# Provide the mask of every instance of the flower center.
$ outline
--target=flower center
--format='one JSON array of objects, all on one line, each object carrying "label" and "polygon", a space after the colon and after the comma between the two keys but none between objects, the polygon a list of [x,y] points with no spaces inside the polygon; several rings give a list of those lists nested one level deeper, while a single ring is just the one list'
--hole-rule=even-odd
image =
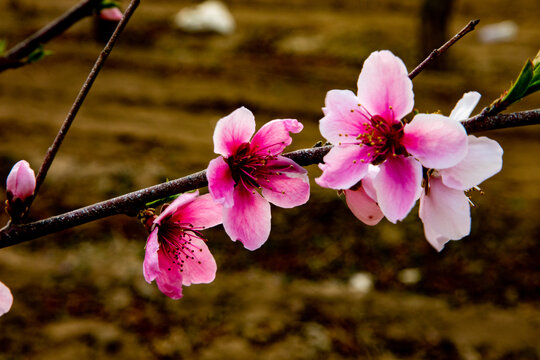
[{"label": "flower center", "polygon": [[165,221],[159,227],[158,234],[158,238],[160,249],[169,260],[180,267],[180,271],[183,272],[183,267],[186,262],[191,261],[196,261],[199,265],[201,262],[196,259],[196,253],[204,250],[193,243],[193,239],[207,240],[202,237],[202,233],[191,224],[174,223]]},{"label": "flower center", "polygon": [[237,150],[235,154],[230,157],[226,160],[231,170],[233,178],[236,184],[243,184],[247,189],[256,188],[261,188],[260,181],[267,179],[265,170],[268,160],[276,159],[276,156],[259,152],[255,152],[251,151],[249,143],[243,143]]},{"label": "flower center", "polygon": [[369,122],[363,124],[365,131],[355,138],[361,143],[359,145],[368,146],[373,150],[368,153],[368,159],[364,160],[375,165],[381,164],[383,162],[390,156],[402,155],[407,156],[408,154],[405,148],[401,143],[404,134],[403,130],[404,126],[401,122],[394,122],[393,124],[389,124],[385,119],[378,115],[370,117]]}]

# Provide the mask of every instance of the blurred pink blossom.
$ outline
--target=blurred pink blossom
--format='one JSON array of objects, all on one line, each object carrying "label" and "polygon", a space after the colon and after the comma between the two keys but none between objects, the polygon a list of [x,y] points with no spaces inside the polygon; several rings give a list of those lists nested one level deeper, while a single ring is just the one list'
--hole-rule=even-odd
[{"label": "blurred pink blossom", "polygon": [[222,222],[221,211],[221,206],[213,202],[209,194],[198,196],[198,191],[182,194],[163,210],[159,216],[155,216],[149,224],[151,232],[147,241],[143,266],[143,273],[146,281],[150,283],[155,280],[160,291],[173,299],[180,299],[182,295],[182,286],[188,286],[192,284],[209,283],[214,280],[217,267],[216,263],[206,244],[201,231],[207,228],[215,226]]},{"label": "blurred pink blossom", "polygon": [[113,7],[109,8],[105,8],[100,11],[99,16],[103,20],[119,22],[122,19],[123,15],[121,11],[116,7]]},{"label": "blurred pink blossom", "polygon": [[[464,159],[454,166],[442,169],[433,169],[428,171],[427,188],[421,193],[419,215],[423,222],[425,235],[429,243],[440,252],[449,240],[459,240],[470,233],[471,220],[470,211],[470,201],[464,191],[476,188],[483,181],[501,171],[503,150],[497,142],[486,137],[477,137],[468,135],[468,150]],[[475,91],[464,94],[461,100],[457,103],[450,116],[452,120],[458,122],[469,117],[480,98],[480,94]]]},{"label": "blurred pink blossom", "polygon": [[0,316],[1,316],[9,311],[11,307],[13,302],[13,298],[11,293],[8,287],[1,282],[0,283]]},{"label": "blurred pink blossom", "polygon": [[207,173],[210,192],[215,201],[223,205],[223,223],[225,230],[233,241],[239,240],[249,250],[256,250],[268,239],[271,226],[271,218],[270,203],[285,208],[290,208],[304,204],[309,198],[309,181],[306,170],[291,160],[280,155],[286,147],[293,141],[288,132],[299,133],[304,126],[295,119],[273,120],[261,127],[255,135],[255,118],[249,109],[242,107],[218,121],[214,134],[214,152],[222,156],[210,161]]},{"label": "blurred pink blossom", "polygon": [[[467,135],[462,125],[440,114],[417,114],[409,124],[401,120],[413,110],[414,98],[411,81],[404,63],[389,51],[379,51],[371,54],[365,61],[358,79],[358,91],[356,95],[348,90],[331,90],[327,94],[323,111],[325,115],[320,122],[320,133],[334,146],[324,158],[324,163],[319,165],[324,173],[315,181],[321,186],[336,189],[349,189],[356,185],[368,174],[368,164],[378,165],[379,171],[372,181],[378,205],[385,217],[394,223],[403,219],[410,211],[421,193],[422,167],[443,168],[455,165],[464,157],[467,150]],[[355,201],[365,201],[365,197],[352,198],[348,196],[349,207],[355,208]]]}]

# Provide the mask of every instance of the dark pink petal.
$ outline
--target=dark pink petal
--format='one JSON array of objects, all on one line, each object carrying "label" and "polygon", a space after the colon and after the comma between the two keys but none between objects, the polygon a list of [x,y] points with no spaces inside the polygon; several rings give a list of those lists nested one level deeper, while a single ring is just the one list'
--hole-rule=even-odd
[{"label": "dark pink petal", "polygon": [[233,198],[233,193],[235,182],[232,176],[232,173],[229,166],[221,156],[210,161],[206,174],[208,181],[208,185],[209,191],[215,202],[224,206],[229,207],[233,206],[234,201]]},{"label": "dark pink petal", "polygon": [[408,71],[403,61],[389,51],[385,50],[381,51],[373,52],[365,61],[358,79],[358,91],[357,95],[361,105],[365,107],[372,115],[379,115],[385,119],[398,121],[412,111],[414,104],[414,96],[412,82],[408,77]]},{"label": "dark pink petal", "polygon": [[271,225],[271,217],[270,204],[258,193],[247,190],[242,186],[237,186],[234,192],[234,206],[231,208],[224,208],[223,217],[223,225],[226,232],[233,241],[241,241],[247,250],[256,250],[265,243],[269,236]]},{"label": "dark pink petal", "polygon": [[149,235],[145,249],[145,257],[143,263],[143,273],[145,280],[149,283],[156,279],[156,278],[160,273],[158,257],[159,246],[158,237],[158,228],[156,227]]},{"label": "dark pink petal", "polygon": [[8,175],[6,182],[6,190],[11,193],[14,199],[20,199],[24,201],[26,199],[34,194],[36,184],[35,175],[28,162],[24,160],[21,160],[15,164]]},{"label": "dark pink petal", "polygon": [[182,298],[182,291],[183,277],[179,266],[171,261],[171,259],[162,251],[158,252],[159,259],[160,273],[155,279],[159,290],[167,296],[173,299],[178,299]]},{"label": "dark pink petal", "polygon": [[1,316],[9,311],[12,305],[13,301],[13,297],[8,287],[1,282],[0,283],[0,316]]},{"label": "dark pink petal", "polygon": [[357,143],[356,136],[361,133],[365,132],[365,127],[362,125],[369,123],[369,117],[359,105],[359,101],[352,91],[346,90],[332,90],[327,93],[325,101],[325,107],[323,111],[325,115],[320,121],[319,127],[322,135],[331,143],[335,145],[342,143]]},{"label": "dark pink petal", "polygon": [[234,154],[240,145],[248,142],[255,131],[255,120],[251,111],[244,107],[240,107],[229,115],[219,120],[216,126],[213,137],[214,147],[214,152],[227,158]]},{"label": "dark pink petal", "polygon": [[298,133],[303,129],[303,125],[295,119],[279,119],[277,120],[272,120],[261,127],[253,137],[250,148],[252,152],[267,155],[277,155],[282,153],[285,147],[292,143],[292,139],[288,132]]},{"label": "dark pink petal", "polygon": [[183,193],[165,208],[158,217],[154,220],[154,224],[160,224],[164,221],[170,217],[181,207],[197,198],[198,194],[198,190],[193,192]]},{"label": "dark pink petal", "polygon": [[370,150],[369,146],[349,145],[347,146],[334,146],[324,158],[324,164],[319,164],[319,168],[324,171],[321,177],[314,179],[320,186],[335,189],[348,189],[362,179],[366,174],[368,170],[368,163],[361,161],[367,158],[367,154]]},{"label": "dark pink petal", "polygon": [[441,251],[448,240],[458,240],[470,233],[470,228],[471,222],[469,201],[463,191],[452,189],[444,185],[440,178],[431,177],[429,181],[429,195],[422,194],[420,201],[419,215],[424,225],[424,229],[427,240],[436,250]]},{"label": "dark pink petal", "polygon": [[464,158],[467,152],[467,135],[465,129],[459,122],[439,114],[419,114],[414,117],[412,121],[404,127],[404,135],[402,142],[408,152],[419,160],[425,168],[441,169],[450,167],[455,165]]},{"label": "dark pink petal", "polygon": [[199,229],[209,228],[222,223],[222,206],[214,202],[210,194],[206,194],[200,196],[178,208],[176,212],[171,217],[169,221],[181,223],[185,225],[184,227],[188,229],[192,227]]},{"label": "dark pink petal", "polygon": [[371,226],[375,225],[380,222],[384,215],[377,204],[365,191],[363,187],[361,187],[357,190],[344,190],[347,204],[352,213],[360,220],[364,223]]},{"label": "dark pink petal", "polygon": [[456,165],[450,168],[439,170],[443,182],[446,186],[460,190],[466,190],[478,185],[485,180],[499,172],[502,168],[502,160],[503,150],[497,142],[486,137],[482,137],[478,138],[472,135],[468,135],[468,152],[464,159]]},{"label": "dark pink petal", "polygon": [[191,258],[184,260],[182,271],[182,285],[188,286],[192,284],[209,283],[214,280],[217,269],[216,263],[205,242],[198,238],[193,237],[191,240],[191,247],[195,248],[193,255],[194,259]]},{"label": "dark pink petal", "polygon": [[277,160],[272,160],[268,161],[267,166],[270,171],[270,175],[265,179],[258,182],[262,188],[262,194],[264,198],[274,205],[285,208],[292,208],[306,203],[309,199],[310,191],[309,179],[306,170],[291,160],[280,155]]},{"label": "dark pink petal", "polygon": [[378,204],[381,210],[388,220],[395,223],[404,219],[413,207],[420,194],[422,177],[422,168],[420,163],[412,157],[406,157],[398,156],[388,158],[384,163],[380,165],[380,171],[374,179],[374,186],[376,191]]}]

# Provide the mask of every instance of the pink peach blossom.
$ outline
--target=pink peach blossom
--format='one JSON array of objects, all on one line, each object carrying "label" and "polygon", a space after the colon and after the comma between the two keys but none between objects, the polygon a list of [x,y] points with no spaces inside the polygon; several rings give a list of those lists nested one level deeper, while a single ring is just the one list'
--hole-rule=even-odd
[{"label": "pink peach blossom", "polygon": [[[501,170],[503,150],[497,142],[486,137],[477,137],[468,135],[468,150],[464,159],[454,166],[441,169],[432,169],[428,171],[426,190],[421,193],[419,215],[423,222],[425,235],[428,241],[436,250],[441,251],[449,240],[459,240],[470,233],[471,220],[470,211],[470,201],[464,191],[476,187],[483,181],[492,176]],[[458,102],[449,118],[457,122],[468,117],[480,99],[480,94],[476,92],[469,92]]]},{"label": "pink peach blossom", "polygon": [[123,15],[119,8],[115,7],[110,7],[112,8],[105,8],[100,11],[99,16],[103,20],[119,22],[122,19]]},{"label": "pink peach blossom", "polygon": [[9,174],[6,181],[6,188],[9,202],[17,200],[24,201],[33,195],[36,185],[35,174],[26,160],[21,160],[14,165]]},{"label": "pink peach blossom", "polygon": [[403,122],[403,117],[412,111],[414,102],[412,83],[403,62],[389,51],[379,51],[371,54],[365,61],[358,79],[358,90],[357,94],[347,90],[331,90],[327,94],[323,111],[325,115],[320,121],[320,133],[334,146],[324,158],[324,163],[319,165],[324,173],[315,181],[321,186],[336,189],[349,189],[357,184],[368,174],[368,164],[378,165],[380,170],[373,180],[373,185],[378,205],[385,217],[394,223],[403,219],[410,211],[421,193],[422,166],[442,168],[455,165],[464,157],[467,150],[467,135],[462,125],[444,116],[436,114],[417,114],[410,123]]},{"label": "pink peach blossom", "polygon": [[173,299],[180,299],[182,295],[182,286],[188,286],[192,284],[209,283],[214,280],[217,267],[216,263],[206,244],[201,231],[207,228],[215,226],[222,223],[221,206],[213,202],[210,194],[198,196],[198,191],[182,194],[149,223],[151,232],[147,240],[143,270],[145,280],[149,283],[155,280],[160,290],[166,295]]},{"label": "pink peach blossom", "polygon": [[13,297],[8,287],[1,282],[0,283],[0,316],[1,316],[9,311],[12,305],[13,301]]},{"label": "pink peach blossom", "polygon": [[304,126],[295,119],[281,119],[268,122],[255,133],[255,120],[253,114],[248,109],[241,107],[229,115],[219,120],[216,126],[213,138],[214,142],[214,153],[222,155],[210,161],[207,171],[209,190],[215,201],[223,205],[223,221],[224,229],[233,241],[239,240],[249,250],[256,250],[268,239],[271,226],[271,218],[270,203],[285,208],[291,208],[306,203],[309,197],[309,181],[306,170],[291,160],[281,155],[285,147],[293,142],[288,132],[299,133]]}]

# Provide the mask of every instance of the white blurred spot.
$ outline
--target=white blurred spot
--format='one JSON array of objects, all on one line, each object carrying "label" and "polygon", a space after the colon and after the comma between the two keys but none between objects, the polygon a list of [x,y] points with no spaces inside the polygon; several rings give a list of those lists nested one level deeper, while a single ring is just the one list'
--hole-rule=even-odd
[{"label": "white blurred spot", "polygon": [[483,43],[487,43],[508,42],[513,40],[516,38],[518,30],[518,25],[514,21],[509,20],[501,22],[491,24],[481,27],[477,32],[477,36],[479,41]]},{"label": "white blurred spot", "polygon": [[401,283],[408,285],[412,285],[418,283],[421,279],[421,273],[419,269],[417,268],[410,268],[402,270],[398,273],[398,278]]},{"label": "white blurred spot", "polygon": [[184,8],[175,15],[174,21],[177,27],[187,32],[213,32],[226,35],[234,32],[235,26],[235,21],[232,15],[226,6],[222,2],[218,1],[210,0],[194,6]]},{"label": "white blurred spot", "polygon": [[366,294],[372,290],[374,284],[373,275],[367,272],[360,272],[355,274],[350,278],[349,282],[352,289],[357,292]]}]

